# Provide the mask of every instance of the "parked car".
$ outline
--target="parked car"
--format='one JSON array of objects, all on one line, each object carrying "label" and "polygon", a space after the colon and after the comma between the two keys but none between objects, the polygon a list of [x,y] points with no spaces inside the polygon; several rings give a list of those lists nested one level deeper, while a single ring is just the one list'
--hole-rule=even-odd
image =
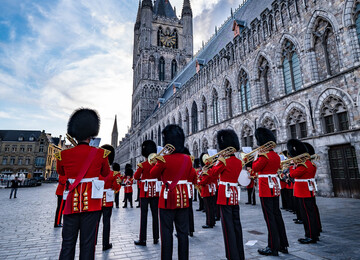
[{"label": "parked car", "polygon": [[50,182],[58,182],[59,178],[58,180],[58,177],[51,177],[47,178],[47,181]]}]

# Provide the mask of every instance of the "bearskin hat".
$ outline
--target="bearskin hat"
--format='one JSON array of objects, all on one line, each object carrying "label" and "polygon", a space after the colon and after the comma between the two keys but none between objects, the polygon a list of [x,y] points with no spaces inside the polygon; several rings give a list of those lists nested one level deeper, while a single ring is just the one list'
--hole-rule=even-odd
[{"label": "bearskin hat", "polygon": [[314,155],[315,153],[314,147],[310,144],[306,142],[303,142],[303,143],[306,147],[307,151],[310,155]]},{"label": "bearskin hat", "polygon": [[126,168],[125,169],[125,176],[127,176],[132,177],[133,175],[133,171],[131,167],[129,168],[130,167]]},{"label": "bearskin hat", "polygon": [[183,152],[183,154],[189,155],[190,156],[191,155],[189,149],[186,147],[184,147]]},{"label": "bearskin hat", "polygon": [[203,160],[203,156],[206,154],[208,154],[204,152],[202,153],[201,154],[199,158],[200,164],[202,168],[203,166],[204,168],[205,164]]},{"label": "bearskin hat", "polygon": [[195,168],[199,168],[200,166],[200,159],[199,158],[195,158],[194,160],[193,167]]},{"label": "bearskin hat", "polygon": [[132,169],[132,168],[131,164],[126,164],[125,167],[125,169],[129,169],[128,168]]},{"label": "bearskin hat", "polygon": [[183,130],[180,126],[172,124],[169,124],[164,128],[162,132],[163,140],[163,146],[167,145],[165,144],[170,144],[174,146],[176,150],[172,153],[183,153],[184,148],[185,136]]},{"label": "bearskin hat", "polygon": [[307,151],[306,147],[300,140],[296,139],[289,139],[287,143],[287,148],[288,154],[290,157],[294,157],[304,153],[307,153]]},{"label": "bearskin hat", "polygon": [[239,140],[237,135],[234,130],[230,129],[222,129],[224,130],[220,130],[217,134],[217,139],[218,145],[220,150],[223,150],[230,146],[235,148],[238,152],[240,148]]},{"label": "bearskin hat", "polygon": [[113,171],[120,171],[120,165],[117,163],[113,163],[112,166]]},{"label": "bearskin hat", "polygon": [[81,141],[97,136],[99,132],[100,123],[100,119],[98,114],[95,110],[83,108],[81,108],[74,111],[70,118],[68,122],[67,129],[67,133],[78,141]]},{"label": "bearskin hat", "polygon": [[146,140],[142,143],[141,150],[142,148],[141,153],[146,159],[152,153],[157,153],[157,147],[154,141],[150,140]]},{"label": "bearskin hat", "polygon": [[272,141],[276,143],[276,138],[272,131],[268,129],[263,127],[260,127],[255,130],[255,137],[257,141],[257,145],[260,146],[264,145],[265,144],[270,141]]},{"label": "bearskin hat", "polygon": [[110,153],[108,156],[108,160],[110,165],[112,165],[114,160],[115,154],[115,149],[113,148],[114,147],[108,144],[104,144],[106,145],[101,146],[101,148],[105,149],[111,152]]}]

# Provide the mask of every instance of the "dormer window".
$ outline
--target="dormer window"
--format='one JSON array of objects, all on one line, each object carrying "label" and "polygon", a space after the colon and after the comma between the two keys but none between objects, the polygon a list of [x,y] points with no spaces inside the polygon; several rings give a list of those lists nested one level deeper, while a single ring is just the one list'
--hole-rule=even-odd
[{"label": "dormer window", "polygon": [[34,137],[32,136],[30,136],[29,139],[29,141],[34,141]]},{"label": "dormer window", "polygon": [[203,59],[196,59],[196,73],[198,73],[204,65],[205,64],[205,60]]},{"label": "dormer window", "polygon": [[19,136],[18,139],[18,141],[23,141],[24,139],[24,137],[23,136]]},{"label": "dormer window", "polygon": [[232,31],[234,31],[234,38],[239,35],[240,35],[240,32],[244,29],[245,25],[245,22],[243,21],[238,20],[234,20],[233,25]]}]

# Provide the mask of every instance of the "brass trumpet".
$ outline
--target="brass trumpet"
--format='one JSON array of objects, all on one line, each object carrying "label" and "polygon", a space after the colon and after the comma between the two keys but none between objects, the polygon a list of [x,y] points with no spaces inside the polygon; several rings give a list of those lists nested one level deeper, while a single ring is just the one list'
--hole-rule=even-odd
[{"label": "brass trumpet", "polygon": [[165,163],[165,159],[163,157],[164,155],[168,155],[174,152],[175,151],[175,147],[174,146],[170,144],[166,144],[161,151],[157,154],[153,153],[149,155],[148,160],[149,163],[151,164],[155,164],[157,160],[159,160]]},{"label": "brass trumpet", "polygon": [[304,153],[294,157],[290,158],[286,160],[281,161],[281,166],[279,167],[283,170],[286,169],[290,167],[292,163],[301,164],[303,164],[312,157],[310,155],[309,153]]},{"label": "brass trumpet", "polygon": [[270,141],[255,149],[249,153],[245,154],[242,159],[243,160],[243,164],[254,161],[255,156],[256,155],[254,154],[260,150],[267,152],[275,148],[276,147],[276,143],[272,141]]},{"label": "brass trumpet", "polygon": [[202,159],[205,164],[204,168],[203,166],[203,171],[205,172],[210,168],[219,160],[223,162],[226,165],[225,159],[236,152],[236,149],[233,147],[227,147],[226,149],[222,150],[216,154],[210,157],[209,155],[205,154]]},{"label": "brass trumpet", "polygon": [[77,146],[77,141],[71,136],[67,133],[66,134],[66,138],[70,141],[73,146]]}]

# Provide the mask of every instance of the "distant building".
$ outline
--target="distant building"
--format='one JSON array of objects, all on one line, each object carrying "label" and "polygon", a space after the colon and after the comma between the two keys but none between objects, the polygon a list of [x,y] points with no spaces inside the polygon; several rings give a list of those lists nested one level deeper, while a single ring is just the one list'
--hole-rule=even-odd
[{"label": "distant building", "polygon": [[15,174],[24,174],[28,177],[37,177],[42,176],[46,178],[56,176],[56,162],[54,159],[53,154],[62,148],[60,147],[65,143],[59,138],[53,138],[50,134],[46,134],[45,131],[12,130],[0,130],[0,174],[4,174],[8,175]]}]

